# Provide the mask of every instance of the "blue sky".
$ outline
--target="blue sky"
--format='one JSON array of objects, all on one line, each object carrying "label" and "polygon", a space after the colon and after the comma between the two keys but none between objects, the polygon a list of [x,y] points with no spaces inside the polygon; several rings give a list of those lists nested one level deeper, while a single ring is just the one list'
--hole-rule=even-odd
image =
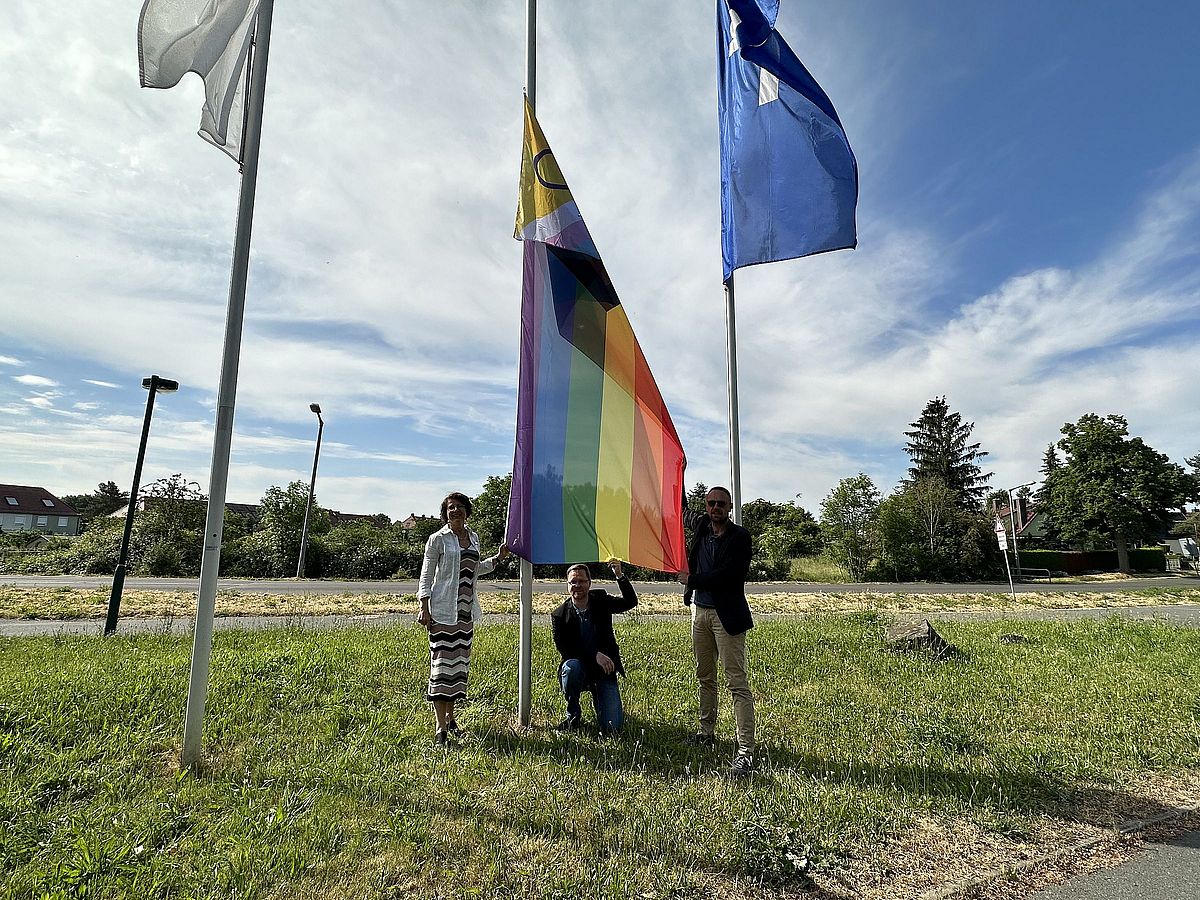
[{"label": "blue sky", "polygon": [[[903,431],[931,396],[942,395],[975,426],[998,487],[1030,481],[1062,424],[1089,412],[1125,414],[1133,432],[1178,462],[1200,450],[1200,118],[1196,114],[1200,12],[1193,3],[783,2],[778,28],[835,102],[861,166],[860,249],[740,271],[738,305],[744,497],[799,498],[812,511],[838,479],[864,471],[887,491],[904,475]],[[359,1],[351,16],[317,0],[295,0],[276,7],[229,499],[253,503],[269,485],[307,480],[316,428],[308,403],[321,402],[327,422],[316,494],[324,505],[352,512],[429,512],[449,489],[477,491],[486,476],[509,471],[513,444],[521,250],[511,236],[520,148],[524,3],[444,2],[431,20],[425,3]],[[145,399],[139,381],[155,371],[183,385],[157,405],[143,482],[179,471],[207,487],[236,198],[237,167],[196,136],[202,85],[193,77],[168,92],[137,88],[136,2],[85,0],[59,6],[17,0],[0,9],[0,478],[75,494],[110,479],[129,486]],[[688,481],[727,481],[723,304],[720,277],[713,7],[709,4],[628,4],[545,1],[540,6],[538,112],[678,425],[689,460]]]}]

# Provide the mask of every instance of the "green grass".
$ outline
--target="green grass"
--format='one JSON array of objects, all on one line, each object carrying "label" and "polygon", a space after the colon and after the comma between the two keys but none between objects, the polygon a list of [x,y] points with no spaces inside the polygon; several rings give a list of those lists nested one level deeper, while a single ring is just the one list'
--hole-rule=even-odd
[{"label": "green grass", "polygon": [[790,564],[788,579],[792,581],[807,582],[818,584],[836,584],[849,583],[853,581],[848,571],[841,565],[826,556],[817,556],[793,558]]},{"label": "green grass", "polygon": [[[949,663],[881,651],[882,620],[861,615],[763,623],[750,634],[752,677],[759,699],[760,773],[747,783],[725,777],[732,748],[727,739],[717,750],[689,748],[682,740],[694,730],[695,697],[686,624],[636,619],[619,627],[631,674],[624,688],[628,720],[625,735],[603,741],[587,733],[562,737],[544,726],[561,717],[548,634],[539,628],[534,640],[534,730],[514,731],[516,628],[503,624],[479,628],[472,666],[472,701],[459,714],[468,734],[454,751],[434,749],[423,687],[427,671],[427,639],[416,629],[218,632],[213,655],[204,770],[195,775],[176,769],[191,642],[171,636],[0,639],[0,896],[142,898],[658,897],[737,892],[764,883],[794,883],[795,860],[811,852],[822,870],[833,870],[921,816],[961,817],[994,833],[1019,833],[1035,816],[1070,816],[1076,790],[1099,786],[1119,796],[1128,774],[1200,768],[1200,632],[1117,620],[1070,623],[939,623],[939,630],[968,654]],[[732,733],[727,697],[722,695],[721,735]],[[1023,633],[1026,643],[1003,644],[1007,632]]]}]

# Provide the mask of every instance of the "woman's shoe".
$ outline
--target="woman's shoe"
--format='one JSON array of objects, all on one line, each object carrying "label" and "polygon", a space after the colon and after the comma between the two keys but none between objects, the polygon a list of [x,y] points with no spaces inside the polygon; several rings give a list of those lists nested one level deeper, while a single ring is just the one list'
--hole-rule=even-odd
[{"label": "woman's shoe", "polygon": [[454,735],[458,735],[460,731],[459,727],[454,719],[447,723],[446,730],[449,734]]},{"label": "woman's shoe", "polygon": [[435,733],[434,743],[439,746],[443,746],[447,744],[448,738],[447,731],[444,729],[438,729]]}]

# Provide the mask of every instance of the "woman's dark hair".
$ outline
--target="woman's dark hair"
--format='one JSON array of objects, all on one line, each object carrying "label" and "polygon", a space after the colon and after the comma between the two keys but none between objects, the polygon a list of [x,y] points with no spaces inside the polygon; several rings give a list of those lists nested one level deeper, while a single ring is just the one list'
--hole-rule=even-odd
[{"label": "woman's dark hair", "polygon": [[472,503],[469,497],[462,493],[458,492],[452,492],[445,497],[441,503],[440,512],[441,519],[444,523],[448,523],[447,507],[451,500],[457,501],[464,508],[468,517],[472,511]]}]

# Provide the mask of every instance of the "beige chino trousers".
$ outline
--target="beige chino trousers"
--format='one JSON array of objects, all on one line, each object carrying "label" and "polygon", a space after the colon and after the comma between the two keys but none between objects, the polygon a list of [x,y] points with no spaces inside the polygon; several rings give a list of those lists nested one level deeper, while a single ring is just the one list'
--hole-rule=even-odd
[{"label": "beige chino trousers", "polygon": [[702,734],[713,735],[716,726],[718,709],[717,661],[720,660],[727,685],[732,696],[738,753],[753,755],[755,748],[755,715],[754,700],[746,671],[745,632],[731,636],[725,631],[715,610],[692,605],[692,640],[696,663],[696,674],[699,684],[699,727]]}]

